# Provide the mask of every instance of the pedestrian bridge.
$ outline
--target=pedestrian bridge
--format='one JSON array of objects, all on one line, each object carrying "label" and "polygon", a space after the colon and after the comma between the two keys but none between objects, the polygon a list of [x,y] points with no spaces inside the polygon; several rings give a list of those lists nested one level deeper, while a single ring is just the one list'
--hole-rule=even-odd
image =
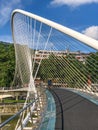
[{"label": "pedestrian bridge", "polygon": [[[12,19],[11,23],[12,29],[12,34],[15,48],[16,62],[15,75],[13,80],[13,84],[11,87],[19,86],[22,88],[28,88],[26,100],[22,109],[14,115],[4,122],[0,123],[0,128],[4,129],[6,128],[10,130],[12,129],[19,130],[65,130],[98,130],[98,116],[97,118],[98,112],[98,41],[76,31],[36,15],[22,10],[15,10],[12,14]],[[14,119],[16,124],[11,123]]]}]

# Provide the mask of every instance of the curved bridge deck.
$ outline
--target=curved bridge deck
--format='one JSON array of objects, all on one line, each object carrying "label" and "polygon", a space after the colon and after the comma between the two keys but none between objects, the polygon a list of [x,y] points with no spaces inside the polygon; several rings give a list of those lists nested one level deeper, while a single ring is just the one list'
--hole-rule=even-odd
[{"label": "curved bridge deck", "polygon": [[85,98],[84,98],[81,96],[73,92],[69,91],[65,89],[58,88],[54,88],[50,90],[52,93],[54,97],[56,104],[56,121],[55,130],[98,130],[98,106],[94,104]]}]

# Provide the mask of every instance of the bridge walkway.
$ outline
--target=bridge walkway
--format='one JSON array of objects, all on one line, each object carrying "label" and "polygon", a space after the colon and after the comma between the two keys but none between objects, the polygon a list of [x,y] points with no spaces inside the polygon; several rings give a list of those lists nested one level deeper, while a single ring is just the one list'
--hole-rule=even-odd
[{"label": "bridge walkway", "polygon": [[91,102],[85,98],[75,93],[65,89],[57,88],[53,88],[50,90],[54,97],[56,104],[56,121],[55,130],[98,130],[98,106],[95,104]]}]

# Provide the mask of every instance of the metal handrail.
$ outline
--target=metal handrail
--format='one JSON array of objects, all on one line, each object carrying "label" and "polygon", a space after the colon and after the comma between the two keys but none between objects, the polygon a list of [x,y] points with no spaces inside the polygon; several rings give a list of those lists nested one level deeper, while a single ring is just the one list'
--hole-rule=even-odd
[{"label": "metal handrail", "polygon": [[29,105],[26,106],[14,115],[12,116],[8,119],[2,123],[0,124],[0,128],[1,128],[7,124],[11,121],[16,117],[19,115],[21,114],[19,113],[21,113],[29,107],[38,100],[41,96],[42,95],[43,95],[43,93],[47,90],[45,89],[40,95],[40,96],[39,96],[34,100],[31,102],[27,104]]}]

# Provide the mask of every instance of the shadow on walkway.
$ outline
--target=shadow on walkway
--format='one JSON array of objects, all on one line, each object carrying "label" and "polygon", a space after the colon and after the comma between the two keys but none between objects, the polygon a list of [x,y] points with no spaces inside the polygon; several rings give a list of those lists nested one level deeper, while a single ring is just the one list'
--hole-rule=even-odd
[{"label": "shadow on walkway", "polygon": [[51,89],[51,91],[54,97],[56,105],[56,123],[55,130],[98,130],[98,106],[94,104],[85,98],[84,98],[77,94],[70,91],[58,88],[53,88],[55,89]]}]

